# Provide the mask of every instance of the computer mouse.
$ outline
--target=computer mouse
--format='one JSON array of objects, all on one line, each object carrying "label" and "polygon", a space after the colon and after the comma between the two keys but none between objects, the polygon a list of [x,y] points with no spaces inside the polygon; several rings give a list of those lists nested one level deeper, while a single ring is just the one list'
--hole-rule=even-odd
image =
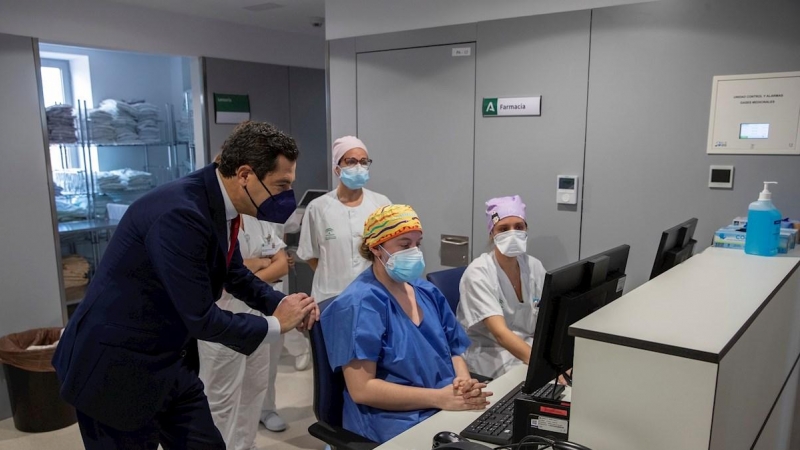
[{"label": "computer mouse", "polygon": [[460,442],[464,442],[468,440],[453,432],[443,431],[436,434],[433,438],[432,445],[432,449],[436,449],[443,445],[451,443]]},{"label": "computer mouse", "polygon": [[492,447],[487,446],[474,442],[464,441],[456,442],[443,444],[436,450],[492,450]]}]

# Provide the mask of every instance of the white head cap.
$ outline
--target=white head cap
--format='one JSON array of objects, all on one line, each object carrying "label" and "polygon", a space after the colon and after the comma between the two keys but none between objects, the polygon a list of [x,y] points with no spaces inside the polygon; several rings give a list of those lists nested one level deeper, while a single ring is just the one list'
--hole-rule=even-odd
[{"label": "white head cap", "polygon": [[354,148],[363,148],[368,154],[368,151],[364,143],[358,138],[354,136],[345,136],[338,139],[333,143],[332,154],[332,165],[334,172],[335,169],[346,152]]}]

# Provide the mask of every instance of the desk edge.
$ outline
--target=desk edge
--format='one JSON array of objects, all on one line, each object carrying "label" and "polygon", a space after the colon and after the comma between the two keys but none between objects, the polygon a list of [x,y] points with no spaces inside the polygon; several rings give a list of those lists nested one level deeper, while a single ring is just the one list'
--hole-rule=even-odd
[{"label": "desk edge", "polygon": [[634,348],[690,359],[718,364],[728,352],[738,341],[778,292],[795,273],[800,265],[799,260],[781,281],[734,334],[725,346],[717,353],[704,351],[649,341],[623,336],[580,328],[576,328],[574,325],[569,327],[569,335],[572,336]]}]

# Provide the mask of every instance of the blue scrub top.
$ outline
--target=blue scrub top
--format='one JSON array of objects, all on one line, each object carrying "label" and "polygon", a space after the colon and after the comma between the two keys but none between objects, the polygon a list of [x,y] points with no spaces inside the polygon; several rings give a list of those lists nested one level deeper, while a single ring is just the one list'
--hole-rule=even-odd
[{"label": "blue scrub top", "polygon": [[[336,371],[356,359],[376,362],[376,378],[401,385],[435,389],[449,385],[456,376],[451,356],[462,355],[469,346],[470,342],[442,294],[433,284],[420,279],[409,283],[415,288],[416,300],[424,319],[417,328],[394,298],[376,278],[371,267],[362,272],[326,309],[320,318],[331,368]],[[343,428],[380,443],[387,441],[437,412],[433,409],[410,411],[389,411],[356,404],[345,389],[344,395]]]}]

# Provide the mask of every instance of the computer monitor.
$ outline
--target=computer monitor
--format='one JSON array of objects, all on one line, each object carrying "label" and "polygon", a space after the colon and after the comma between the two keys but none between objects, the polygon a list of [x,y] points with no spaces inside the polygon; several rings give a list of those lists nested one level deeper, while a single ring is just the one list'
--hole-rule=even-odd
[{"label": "computer monitor", "polygon": [[568,335],[568,330],[571,325],[620,297],[623,293],[626,266],[630,248],[628,245],[623,245],[567,265],[546,274],[538,315],[527,375],[522,391],[527,394],[532,393],[571,368],[574,354],[574,337]]},{"label": "computer monitor", "polygon": [[664,231],[663,231],[655,258],[650,277],[651,280],[661,274],[691,257],[696,241],[692,238],[698,222],[698,218],[693,218]]},{"label": "computer monitor", "polygon": [[306,209],[313,200],[326,194],[329,191],[317,189],[310,189],[305,191],[300,200],[295,211],[293,213],[285,222],[283,228],[285,236],[284,242],[286,243],[288,247],[297,247],[299,240],[299,234],[301,227],[301,225]]},{"label": "computer monitor", "polygon": [[326,190],[314,189],[310,189],[305,191],[300,201],[297,205],[298,208],[304,208],[308,206],[311,201],[329,192]]}]

